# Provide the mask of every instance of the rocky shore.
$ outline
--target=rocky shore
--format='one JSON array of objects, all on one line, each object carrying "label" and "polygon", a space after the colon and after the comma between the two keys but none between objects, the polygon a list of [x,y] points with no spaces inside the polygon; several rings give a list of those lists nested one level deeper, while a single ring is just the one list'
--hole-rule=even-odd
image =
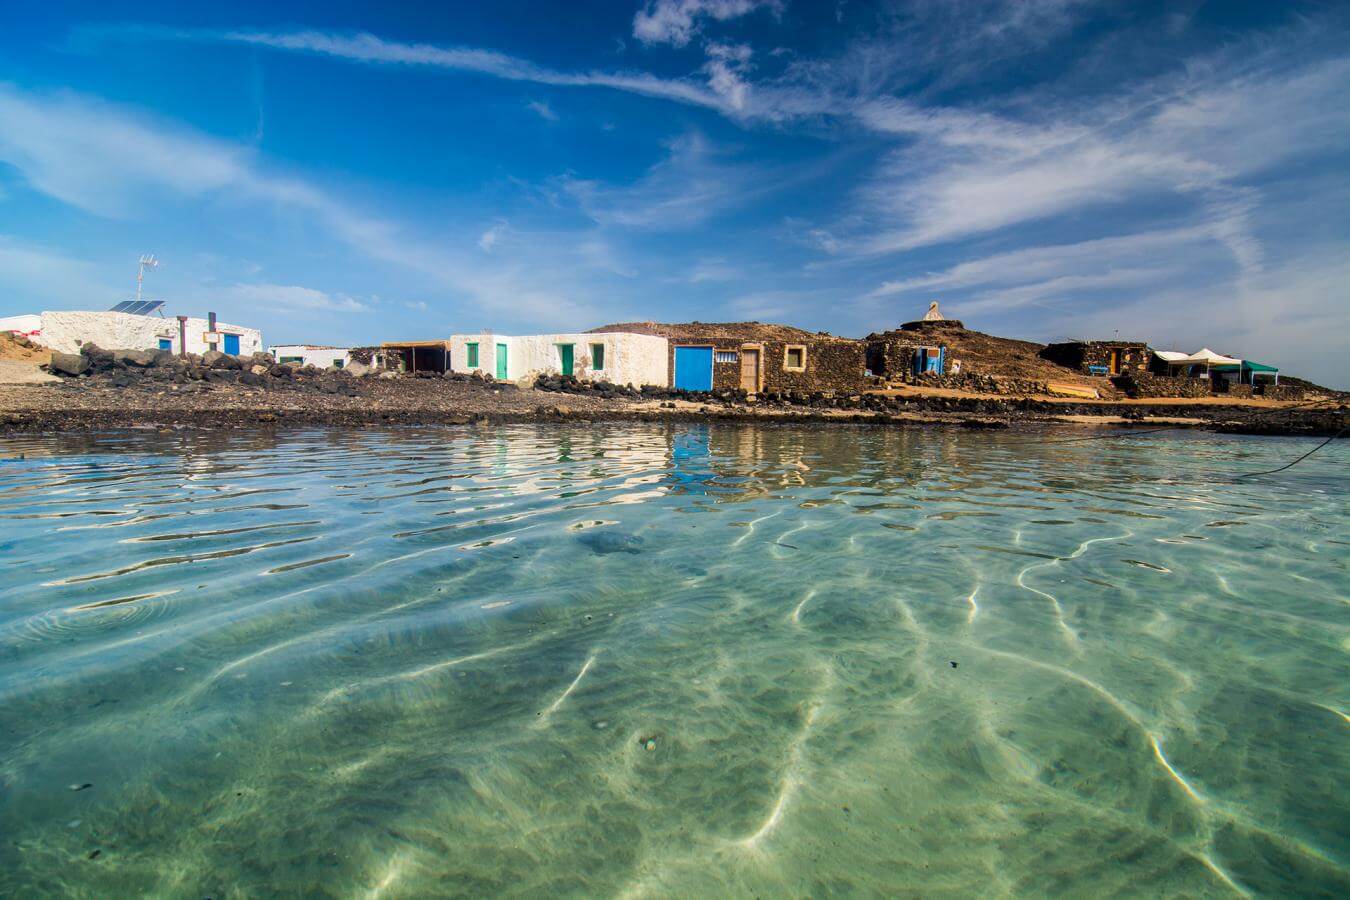
[{"label": "rocky shore", "polygon": [[234,357],[219,352],[181,358],[163,351],[109,351],[87,346],[80,355],[54,354],[47,368],[62,379],[52,384],[0,384],[0,432],[89,431],[136,427],[237,428],[323,426],[423,425],[574,420],[697,420],[899,424],[931,424],[975,428],[1113,425],[1197,427],[1230,433],[1325,435],[1338,433],[1346,425],[1346,404],[1341,400],[1259,407],[1239,404],[1064,401],[1002,396],[911,397],[869,393],[782,392],[749,397],[739,390],[706,394],[663,388],[637,388],[556,376],[542,377],[530,388],[465,374],[411,376],[372,372],[364,367],[322,370],[275,362],[270,356]]}]

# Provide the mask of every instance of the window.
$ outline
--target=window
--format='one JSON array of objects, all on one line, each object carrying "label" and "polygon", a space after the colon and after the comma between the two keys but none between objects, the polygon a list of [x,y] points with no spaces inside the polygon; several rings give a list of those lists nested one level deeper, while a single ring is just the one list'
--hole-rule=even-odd
[{"label": "window", "polygon": [[158,350],[171,351],[172,349],[172,340],[162,338],[158,340]]},{"label": "window", "polygon": [[479,344],[475,342],[466,343],[467,359],[467,368],[477,368],[479,365]]},{"label": "window", "polygon": [[806,367],[806,347],[803,345],[787,345],[785,348],[784,369],[788,371],[804,371]]},{"label": "window", "polygon": [[738,360],[738,354],[734,351],[715,351],[715,361],[719,363],[736,363]]},{"label": "window", "polygon": [[299,356],[281,356],[278,361],[282,364],[293,363],[304,363],[303,357]]},{"label": "window", "polygon": [[592,363],[591,367],[593,371],[603,371],[605,367],[605,345],[601,343],[596,343],[591,345],[591,353]]},{"label": "window", "polygon": [[345,362],[343,359],[334,359],[332,363],[333,367],[340,369],[344,368]]}]

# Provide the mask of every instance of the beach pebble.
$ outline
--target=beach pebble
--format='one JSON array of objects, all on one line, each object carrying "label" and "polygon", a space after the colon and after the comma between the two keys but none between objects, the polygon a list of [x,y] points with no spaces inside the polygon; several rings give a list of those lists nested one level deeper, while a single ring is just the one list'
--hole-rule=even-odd
[{"label": "beach pebble", "polygon": [[597,730],[603,730],[607,728],[610,724],[605,720],[598,720],[592,723],[592,727]]},{"label": "beach pebble", "polygon": [[646,751],[651,752],[656,749],[656,740],[653,738],[649,738],[644,741],[643,746]]},{"label": "beach pebble", "polygon": [[80,784],[72,784],[68,787],[71,791],[76,792],[84,790],[93,786],[92,783],[84,783]]},{"label": "beach pebble", "polygon": [[954,669],[958,667],[958,663],[955,661],[950,661],[950,666]]}]

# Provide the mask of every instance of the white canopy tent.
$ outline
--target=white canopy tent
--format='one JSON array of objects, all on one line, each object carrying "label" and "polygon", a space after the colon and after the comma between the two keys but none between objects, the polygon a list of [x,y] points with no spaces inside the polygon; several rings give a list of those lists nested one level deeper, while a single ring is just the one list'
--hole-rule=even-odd
[{"label": "white canopy tent", "polygon": [[1166,364],[1173,373],[1179,369],[1194,371],[1201,367],[1204,369],[1203,373],[1196,372],[1199,377],[1209,378],[1212,367],[1219,366],[1241,366],[1243,361],[1216,353],[1208,348],[1204,348],[1194,353],[1187,354],[1176,351],[1154,350],[1155,355]]}]

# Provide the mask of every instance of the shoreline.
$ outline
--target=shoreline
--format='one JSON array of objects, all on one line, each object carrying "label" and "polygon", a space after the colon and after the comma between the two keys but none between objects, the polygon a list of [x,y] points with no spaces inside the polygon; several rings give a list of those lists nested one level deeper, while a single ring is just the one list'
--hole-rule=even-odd
[{"label": "shoreline", "polygon": [[186,399],[117,396],[135,391],[113,389],[115,395],[85,393],[73,403],[37,402],[67,397],[13,397],[13,390],[0,393],[0,436],[42,433],[79,433],[152,428],[200,430],[393,427],[605,422],[680,423],[714,422],[759,424],[848,425],[1082,432],[1091,429],[1177,428],[1226,433],[1327,437],[1346,427],[1346,407],[1337,403],[1259,408],[1219,405],[1068,403],[1023,398],[992,397],[911,399],[878,409],[849,405],[810,406],[737,403],[713,399],[672,401],[605,399],[530,390],[493,391],[487,396],[454,396],[463,392],[438,392],[437,402],[396,404],[366,396],[309,398],[238,396],[194,395],[191,403],[174,402]]}]

